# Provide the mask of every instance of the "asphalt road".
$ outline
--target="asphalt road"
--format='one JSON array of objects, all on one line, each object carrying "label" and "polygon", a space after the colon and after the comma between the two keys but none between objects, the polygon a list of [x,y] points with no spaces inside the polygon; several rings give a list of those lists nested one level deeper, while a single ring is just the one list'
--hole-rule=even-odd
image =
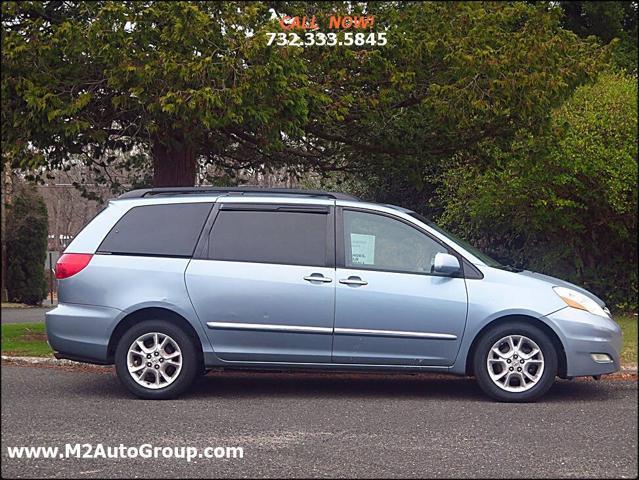
[{"label": "asphalt road", "polygon": [[[192,391],[179,400],[156,402],[134,399],[122,390],[111,371],[72,371],[55,368],[4,366],[2,370],[2,477],[238,477],[558,477],[637,477],[637,381],[559,381],[541,403],[516,405],[494,403],[486,399],[472,380],[422,375],[408,376],[278,373],[214,373],[200,379]],[[137,446],[147,443],[157,446],[240,446],[245,450],[243,459],[198,459],[190,462],[174,459],[88,459],[19,460],[7,458],[8,446],[62,446],[66,443],[101,443],[105,446]]]},{"label": "asphalt road", "polygon": [[43,322],[45,318],[44,314],[53,307],[47,306],[48,307],[20,308],[2,308],[0,317],[1,319],[1,323],[20,323]]}]

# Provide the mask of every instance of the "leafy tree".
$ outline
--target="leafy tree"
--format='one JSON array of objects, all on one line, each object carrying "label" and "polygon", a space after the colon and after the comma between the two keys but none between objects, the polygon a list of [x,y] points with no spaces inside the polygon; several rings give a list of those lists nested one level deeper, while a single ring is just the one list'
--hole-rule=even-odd
[{"label": "leafy tree", "polygon": [[261,3],[225,2],[7,2],[2,4],[3,18],[2,108],[3,142],[15,165],[31,168],[46,164],[61,168],[72,154],[83,155],[88,164],[114,161],[118,153],[139,149],[152,155],[155,185],[194,185],[198,155],[214,159],[220,155],[233,156],[239,139],[259,137],[264,146],[282,134],[294,134],[306,107],[304,91],[289,88],[301,75],[298,64],[257,38],[246,35],[271,18],[267,6]]},{"label": "leafy tree", "polygon": [[635,1],[561,1],[557,3],[563,12],[562,19],[563,26],[583,37],[593,35],[599,38],[603,43],[607,44],[616,39],[618,43],[614,48],[613,60],[616,65],[630,72],[637,72],[638,54],[637,18],[639,4]]},{"label": "leafy tree", "polygon": [[456,168],[447,173],[445,190],[446,208],[442,221],[504,260],[574,281],[602,295],[613,304],[636,308],[637,287],[637,83],[634,77],[621,74],[603,74],[595,84],[578,88],[571,99],[554,111],[550,130],[540,138],[522,130],[511,149],[488,148],[484,153],[484,167],[479,167],[476,161],[460,157]]},{"label": "leafy tree", "polygon": [[42,198],[32,186],[20,185],[15,191],[12,204],[7,215],[7,230],[6,234],[7,250],[7,286],[9,300],[38,306],[46,295],[47,289],[44,267],[47,247],[48,224],[46,207]]},{"label": "leafy tree", "polygon": [[378,30],[387,29],[389,40],[385,47],[356,50],[349,48],[307,50],[306,56],[313,65],[308,74],[313,83],[322,85],[321,94],[313,96],[306,130],[317,150],[330,153],[342,168],[379,178],[375,196],[388,200],[401,199],[412,204],[422,203],[432,192],[432,180],[445,168],[447,160],[458,152],[469,152],[486,141],[506,145],[518,129],[541,130],[547,122],[550,111],[570,95],[573,90],[596,72],[606,52],[558,27],[561,12],[519,3],[449,2],[403,2],[400,7],[394,2],[367,3],[367,14],[375,15]]},{"label": "leafy tree", "polygon": [[[439,173],[445,160],[459,152],[468,151],[487,141],[505,145],[519,128],[539,129],[546,123],[549,111],[598,71],[606,50],[559,27],[560,11],[520,3],[436,2],[249,2],[5,2],[2,6],[2,113],[4,154],[19,168],[65,168],[72,156],[80,156],[89,165],[100,168],[122,159],[126,151],[134,169],[143,164],[148,153],[152,157],[154,185],[193,185],[198,165],[209,162],[224,168],[275,168],[285,166],[293,170],[387,172],[408,181],[406,188],[416,199],[428,192],[428,175]],[[329,13],[375,14],[377,31],[389,34],[387,46],[339,47],[293,47],[267,46],[267,32],[279,31],[277,15],[316,15],[325,22]]]}]

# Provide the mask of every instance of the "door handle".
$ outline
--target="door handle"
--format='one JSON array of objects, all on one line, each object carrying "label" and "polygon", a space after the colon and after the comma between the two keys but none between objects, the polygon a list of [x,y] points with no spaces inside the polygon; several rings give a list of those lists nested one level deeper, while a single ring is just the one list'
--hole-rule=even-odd
[{"label": "door handle", "polygon": [[339,283],[349,285],[354,285],[361,286],[369,284],[367,283],[369,282],[363,280],[359,277],[355,276],[351,276],[346,279],[341,279],[340,278]]},{"label": "door handle", "polygon": [[312,274],[309,276],[302,277],[307,281],[312,282],[319,282],[328,283],[332,282],[332,279],[324,276],[320,274]]}]

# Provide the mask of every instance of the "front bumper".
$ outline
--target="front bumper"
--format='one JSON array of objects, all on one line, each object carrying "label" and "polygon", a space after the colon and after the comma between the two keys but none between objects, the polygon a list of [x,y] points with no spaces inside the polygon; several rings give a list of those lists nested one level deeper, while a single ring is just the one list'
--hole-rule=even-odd
[{"label": "front bumper", "polygon": [[108,342],[122,312],[116,309],[106,307],[76,304],[60,304],[54,309],[45,314],[45,319],[48,342],[58,358],[66,358],[93,363],[103,364],[108,362]]},{"label": "front bumper", "polygon": [[[620,327],[613,320],[595,315],[573,308],[567,307],[546,317],[560,335],[566,355],[566,377],[599,375],[612,373],[620,369],[620,357],[622,345],[622,335]],[[602,363],[594,360],[592,354],[607,354],[612,361]]]}]

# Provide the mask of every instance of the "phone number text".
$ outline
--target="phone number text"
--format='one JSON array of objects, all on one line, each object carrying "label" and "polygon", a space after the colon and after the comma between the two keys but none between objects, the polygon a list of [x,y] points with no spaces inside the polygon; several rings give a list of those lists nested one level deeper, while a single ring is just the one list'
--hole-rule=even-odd
[{"label": "phone number text", "polygon": [[288,46],[297,46],[301,47],[308,46],[383,46],[387,44],[386,32],[363,33],[345,32],[339,35],[336,33],[311,32],[300,34],[294,32],[282,33],[272,33],[267,33],[267,45]]}]

